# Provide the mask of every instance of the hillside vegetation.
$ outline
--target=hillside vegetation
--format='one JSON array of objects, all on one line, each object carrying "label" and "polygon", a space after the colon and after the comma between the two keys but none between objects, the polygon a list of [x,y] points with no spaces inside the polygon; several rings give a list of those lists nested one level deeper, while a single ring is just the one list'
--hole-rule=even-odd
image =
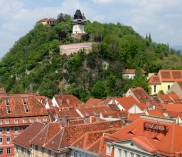
[{"label": "hillside vegetation", "polygon": [[[173,49],[169,49],[169,45],[165,44],[161,44],[153,42],[150,34],[146,35],[146,38],[142,37],[130,26],[126,26],[119,23],[115,24],[111,23],[104,23],[104,24],[94,21],[95,22],[86,21],[85,30],[91,38],[87,38],[87,41],[93,41],[95,37],[102,37],[102,42],[92,48],[94,49],[88,54],[86,54],[84,49],[70,56],[63,55],[59,53],[59,44],[67,44],[77,42],[84,42],[84,40],[80,40],[73,38],[68,32],[72,31],[71,19],[70,15],[58,14],[57,21],[54,27],[46,26],[39,23],[35,24],[34,28],[24,36],[19,39],[2,59],[0,63],[0,87],[4,87],[8,93],[36,93],[52,98],[55,93],[72,93],[83,101],[85,101],[90,97],[103,98],[107,96],[119,96],[126,92],[131,87],[142,86],[149,92],[151,91],[146,82],[146,78],[140,74],[141,69],[144,69],[148,72],[158,72],[159,69],[182,69],[182,58],[179,53]],[[122,70],[125,68],[136,68],[136,77],[132,80],[126,78],[122,79]],[[66,38],[60,39],[57,35],[60,31],[68,33],[67,34]]]}]

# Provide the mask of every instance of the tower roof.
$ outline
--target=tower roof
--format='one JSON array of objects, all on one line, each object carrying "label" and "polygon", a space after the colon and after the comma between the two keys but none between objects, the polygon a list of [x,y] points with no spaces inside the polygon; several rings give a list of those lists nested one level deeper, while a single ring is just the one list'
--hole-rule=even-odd
[{"label": "tower roof", "polygon": [[78,8],[76,11],[73,19],[83,19],[83,17],[80,10]]}]

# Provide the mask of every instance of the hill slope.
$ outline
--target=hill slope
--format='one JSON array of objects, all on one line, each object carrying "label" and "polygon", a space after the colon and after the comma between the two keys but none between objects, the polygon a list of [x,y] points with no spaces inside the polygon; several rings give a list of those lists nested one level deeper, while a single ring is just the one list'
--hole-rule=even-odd
[{"label": "hill slope", "polygon": [[118,23],[117,24],[109,23],[102,24],[98,22],[93,22],[87,21],[85,28],[85,30],[90,36],[86,41],[93,41],[94,38],[98,37],[102,37],[102,42],[97,46],[87,55],[84,50],[69,56],[59,54],[59,44],[65,44],[77,42],[83,42],[83,40],[74,39],[68,32],[66,38],[58,39],[57,35],[60,31],[69,32],[72,28],[69,15],[59,14],[57,20],[57,22],[54,28],[37,23],[33,29],[15,43],[11,49],[2,59],[0,63],[0,87],[4,87],[8,93],[20,93],[37,92],[50,98],[56,93],[72,93],[84,101],[88,99],[91,96],[102,98],[106,96],[118,96],[125,92],[129,87],[142,85],[142,80],[134,83],[130,80],[122,78],[122,69],[127,68],[140,68],[144,69],[148,72],[156,72],[160,69],[178,69],[182,68],[181,61],[181,56],[174,50],[169,48],[169,46],[165,44],[158,44],[152,41],[150,34],[144,38],[137,33],[129,26],[125,26]]}]

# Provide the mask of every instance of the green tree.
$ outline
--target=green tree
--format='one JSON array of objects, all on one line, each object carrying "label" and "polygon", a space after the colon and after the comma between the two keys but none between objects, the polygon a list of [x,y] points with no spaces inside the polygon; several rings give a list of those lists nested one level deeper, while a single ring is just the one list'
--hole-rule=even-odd
[{"label": "green tree", "polygon": [[106,90],[105,83],[101,81],[97,81],[92,88],[91,91],[92,96],[96,98],[103,98],[107,96]]}]

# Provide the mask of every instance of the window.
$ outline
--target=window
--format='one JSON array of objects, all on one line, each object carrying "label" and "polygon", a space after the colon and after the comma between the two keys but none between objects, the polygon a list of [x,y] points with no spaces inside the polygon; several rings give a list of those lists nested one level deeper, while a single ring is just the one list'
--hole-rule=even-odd
[{"label": "window", "polygon": [[42,153],[44,153],[44,148],[42,146],[41,151],[42,149]]},{"label": "window", "polygon": [[0,144],[4,143],[3,142],[3,137],[0,137]]},{"label": "window", "polygon": [[48,154],[51,155],[51,150],[48,150]]},{"label": "window", "polygon": [[27,123],[27,120],[25,119],[23,119],[23,123]]},{"label": "window", "polygon": [[43,121],[46,122],[47,122],[47,118],[44,118]]},{"label": "window", "polygon": [[170,85],[168,85],[168,91],[170,89]]},{"label": "window", "polygon": [[3,148],[0,148],[0,154],[3,154]]},{"label": "window", "polygon": [[3,128],[0,128],[0,133],[1,133],[5,130]]},{"label": "window", "polygon": [[138,154],[135,155],[138,157],[140,157],[140,155]]},{"label": "window", "polygon": [[35,150],[38,150],[38,146],[36,144],[35,146]]},{"label": "window", "polygon": [[30,119],[30,122],[33,123],[34,121],[34,119]]},{"label": "window", "polygon": [[120,149],[118,149],[118,156],[121,157],[122,155],[122,150]]},{"label": "window", "polygon": [[6,148],[6,152],[7,154],[11,154],[11,148],[7,147],[9,148]]},{"label": "window", "polygon": [[1,119],[0,121],[0,125],[2,125],[3,121]]},{"label": "window", "polygon": [[19,130],[19,127],[15,127],[14,130],[16,132],[20,131]]},{"label": "window", "polygon": [[130,156],[133,157],[134,157],[134,153],[130,152]]},{"label": "window", "polygon": [[10,126],[9,128],[8,126],[6,129],[6,132],[10,132],[11,130]]},{"label": "window", "polygon": [[17,124],[18,124],[18,120],[14,120],[14,123]]},{"label": "window", "polygon": [[107,154],[110,154],[111,152],[111,145],[107,145]]},{"label": "window", "polygon": [[23,126],[22,129],[23,130],[24,130],[28,127]]},{"label": "window", "polygon": [[127,157],[127,151],[125,149],[124,153],[125,157]]},{"label": "window", "polygon": [[16,152],[18,152],[19,149],[18,145],[15,145]]},{"label": "window", "polygon": [[37,118],[37,122],[40,122],[41,121],[40,118]]},{"label": "window", "polygon": [[156,92],[156,85],[154,85],[154,92]]},{"label": "window", "polygon": [[6,142],[9,143],[10,143],[11,139],[10,140],[10,136],[7,136],[6,138]]},{"label": "window", "polygon": [[25,148],[21,147],[21,153],[24,154],[24,149]]},{"label": "window", "polygon": [[56,152],[54,156],[57,157],[58,155]]},{"label": "window", "polygon": [[6,120],[6,124],[10,124],[10,120]]},{"label": "window", "polygon": [[74,152],[74,157],[77,157],[77,152]]}]

